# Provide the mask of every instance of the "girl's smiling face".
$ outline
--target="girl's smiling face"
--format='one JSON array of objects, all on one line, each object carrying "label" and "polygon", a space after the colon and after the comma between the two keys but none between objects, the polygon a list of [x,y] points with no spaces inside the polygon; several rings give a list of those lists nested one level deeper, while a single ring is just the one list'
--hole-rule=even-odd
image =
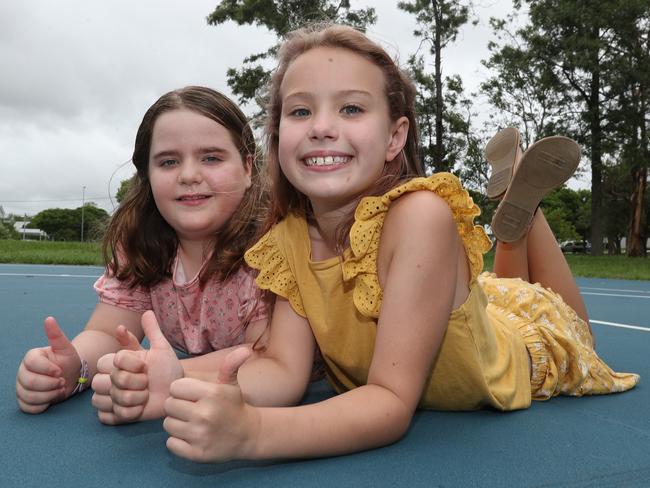
[{"label": "girl's smiling face", "polygon": [[251,185],[251,161],[244,162],[227,129],[215,121],[197,112],[187,109],[179,109],[162,113],[155,122],[152,134],[149,163],[149,178],[155,203],[162,216],[176,232],[180,240],[209,240],[228,221],[239,205],[247,188]]},{"label": "girl's smiling face", "polygon": [[281,84],[282,108],[279,129],[279,160],[283,173],[292,185],[309,198],[315,215],[336,210],[348,210],[357,203],[358,197],[370,188],[382,174],[385,163],[394,159],[403,148],[408,130],[408,119],[402,117],[396,121],[390,120],[383,73],[381,69],[365,58],[347,49],[318,47],[301,54],[289,66]]}]

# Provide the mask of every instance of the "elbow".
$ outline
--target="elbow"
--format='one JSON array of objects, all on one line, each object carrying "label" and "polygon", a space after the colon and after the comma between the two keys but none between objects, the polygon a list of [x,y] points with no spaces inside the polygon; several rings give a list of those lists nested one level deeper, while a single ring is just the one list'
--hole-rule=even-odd
[{"label": "elbow", "polygon": [[401,411],[394,415],[393,424],[394,426],[391,433],[392,440],[389,442],[395,442],[403,438],[408,431],[410,427],[411,421],[413,416],[413,412],[408,410],[404,407]]},{"label": "elbow", "polygon": [[387,403],[383,412],[384,418],[381,423],[383,427],[384,437],[383,442],[388,444],[399,441],[409,430],[414,413],[414,409],[410,407],[399,397],[395,397],[393,402]]}]

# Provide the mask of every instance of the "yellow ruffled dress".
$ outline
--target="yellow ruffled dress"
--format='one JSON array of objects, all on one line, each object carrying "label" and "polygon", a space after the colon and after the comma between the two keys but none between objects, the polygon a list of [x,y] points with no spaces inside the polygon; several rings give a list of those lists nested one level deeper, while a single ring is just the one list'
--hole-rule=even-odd
[{"label": "yellow ruffled dress", "polygon": [[[467,410],[490,407],[502,410],[528,408],[532,399],[543,400],[559,394],[571,395],[600,394],[628,390],[638,383],[639,375],[613,372],[595,353],[587,326],[557,294],[536,284],[531,284],[518,279],[500,279],[483,271],[483,254],[492,246],[483,229],[472,222],[480,212],[456,177],[447,173],[439,173],[427,178],[416,178],[378,197],[365,197],[357,207],[354,224],[350,232],[350,246],[341,256],[317,262],[312,261],[307,225],[304,217],[291,214],[265,234],[245,255],[246,263],[260,271],[257,280],[259,286],[287,299],[296,313],[308,319],[324,360],[328,380],[339,393],[365,384],[373,353],[377,323],[382,299],[376,268],[379,240],[385,216],[393,200],[411,191],[430,191],[445,199],[452,211],[469,260],[471,272],[470,293],[465,303],[451,313],[444,339],[423,391],[419,407],[444,410]],[[528,353],[532,360],[532,378],[529,370]],[[409,327],[406,316],[403,327]]]}]

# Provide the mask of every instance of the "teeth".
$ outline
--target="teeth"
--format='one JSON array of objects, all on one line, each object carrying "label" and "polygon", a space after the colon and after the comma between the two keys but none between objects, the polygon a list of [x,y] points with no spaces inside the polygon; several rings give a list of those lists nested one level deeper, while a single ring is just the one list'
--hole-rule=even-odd
[{"label": "teeth", "polygon": [[311,157],[305,159],[305,163],[309,166],[321,166],[347,163],[351,158],[347,156],[326,156],[324,157]]}]

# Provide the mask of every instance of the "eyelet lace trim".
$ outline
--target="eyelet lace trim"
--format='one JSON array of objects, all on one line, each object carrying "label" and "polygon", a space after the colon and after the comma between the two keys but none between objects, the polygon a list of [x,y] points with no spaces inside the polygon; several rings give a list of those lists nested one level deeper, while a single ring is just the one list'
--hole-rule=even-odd
[{"label": "eyelet lace trim", "polygon": [[483,254],[489,250],[492,245],[483,228],[474,224],[474,220],[480,213],[480,209],[473,201],[456,176],[449,173],[438,173],[426,178],[415,178],[379,197],[366,197],[360,202],[355,213],[355,221],[350,232],[350,245],[353,255],[342,263],[344,280],[356,279],[354,294],[354,303],[358,310],[366,316],[378,318],[382,299],[382,292],[378,279],[376,265],[380,236],[385,216],[392,201],[407,193],[422,190],[432,191],[447,202],[452,212],[469,260],[472,282],[483,270]]},{"label": "eyelet lace trim", "polygon": [[255,282],[261,289],[268,290],[279,296],[286,298],[290,303],[295,312],[304,317],[306,316],[297,284],[294,276],[289,267],[285,257],[281,253],[274,236],[273,229],[267,233],[252,247],[245,254],[245,259],[249,267],[260,270]]},{"label": "eyelet lace trim", "polygon": [[[386,213],[392,201],[409,192],[424,190],[431,191],[445,200],[451,209],[469,260],[472,281],[481,273],[483,266],[483,254],[491,248],[492,244],[482,227],[474,225],[474,219],[480,214],[480,210],[463,187],[457,177],[449,173],[438,173],[426,178],[415,178],[381,196],[363,198],[356,209],[355,220],[350,232],[350,255],[342,264],[343,277],[345,281],[356,279],[353,296],[355,305],[362,315],[378,318],[382,299],[382,293],[377,274],[377,257],[380,237]],[[296,281],[285,258],[281,253],[271,230],[260,239],[245,255],[245,259],[249,266],[260,271],[256,281],[259,286],[287,299],[298,314],[306,316]]]}]

